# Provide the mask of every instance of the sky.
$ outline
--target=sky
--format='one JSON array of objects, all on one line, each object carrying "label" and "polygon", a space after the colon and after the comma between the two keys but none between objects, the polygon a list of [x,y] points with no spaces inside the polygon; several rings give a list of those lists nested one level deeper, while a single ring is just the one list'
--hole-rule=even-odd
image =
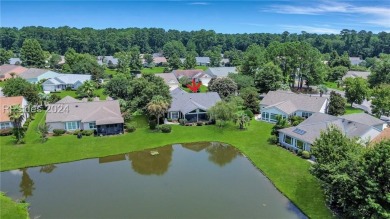
[{"label": "sky", "polygon": [[0,0],[0,26],[5,27],[42,26],[49,27],[67,26],[80,28],[85,27],[90,27],[98,29],[110,28],[147,27],[154,27],[189,31],[202,29],[214,30],[218,33],[281,33],[285,31],[292,33],[308,32],[322,34],[340,33],[342,29],[366,30],[376,33],[383,31],[390,32],[390,0],[357,1],[347,0],[302,0],[296,1],[290,0],[268,1],[263,0],[241,1],[201,1],[175,0],[167,1],[163,0],[157,1],[98,1],[88,0],[78,1],[72,0],[36,1]]}]

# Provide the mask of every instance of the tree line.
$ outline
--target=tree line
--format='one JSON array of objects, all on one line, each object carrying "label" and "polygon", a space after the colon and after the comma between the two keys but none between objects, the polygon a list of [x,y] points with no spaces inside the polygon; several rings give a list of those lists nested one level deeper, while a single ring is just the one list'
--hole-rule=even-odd
[{"label": "tree line", "polygon": [[185,31],[171,30],[165,30],[161,28],[129,28],[121,29],[109,28],[100,30],[91,28],[85,28],[79,29],[66,26],[56,28],[29,26],[30,27],[16,28],[4,27],[0,28],[0,47],[7,50],[11,50],[15,53],[20,53],[21,48],[25,39],[37,39],[44,50],[51,53],[64,54],[69,48],[73,48],[77,53],[88,53],[94,55],[111,55],[121,51],[126,51],[135,46],[139,47],[141,53],[150,53],[162,51],[164,46],[169,42],[176,41],[184,45],[187,51],[194,51],[200,56],[205,56],[207,51],[213,51],[214,48],[219,48],[223,53],[232,50],[236,50],[245,51],[250,45],[255,44],[261,45],[265,47],[276,41],[281,43],[292,42],[305,42],[316,48],[322,53],[331,53],[334,49],[339,54],[346,52],[351,56],[361,56],[362,58],[378,56],[381,53],[390,53],[390,33],[382,32],[377,34],[363,30],[359,31],[344,29],[340,31],[340,34],[322,34],[308,33],[303,31],[299,34],[295,33],[290,33],[286,31],[281,34],[260,33],[242,34],[227,34],[217,33],[212,30]]}]

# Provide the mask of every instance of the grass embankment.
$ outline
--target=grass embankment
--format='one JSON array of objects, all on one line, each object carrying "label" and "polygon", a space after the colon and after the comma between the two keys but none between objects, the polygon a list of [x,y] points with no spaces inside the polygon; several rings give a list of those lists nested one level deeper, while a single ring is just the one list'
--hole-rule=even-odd
[{"label": "grass embankment", "polygon": [[333,90],[338,90],[342,91],[343,89],[343,87],[342,86],[338,86],[336,82],[331,82],[327,81],[329,82],[324,82],[324,85],[328,88],[335,89]]},{"label": "grass embankment", "polygon": [[28,205],[29,204],[23,203],[18,203],[14,202],[11,198],[7,197],[4,193],[0,192],[0,208],[1,206],[0,213],[0,218],[9,219],[27,219],[29,218],[27,209]]},{"label": "grass embankment", "polygon": [[45,144],[39,143],[39,135],[33,130],[43,118],[43,113],[39,113],[31,124],[30,129],[26,136],[27,144],[15,146],[10,136],[0,138],[1,144],[1,155],[0,166],[2,171],[25,167],[56,163],[67,162],[89,158],[100,157],[142,150],[177,143],[184,143],[204,141],[216,141],[228,143],[236,147],[246,155],[275,185],[285,195],[293,202],[307,215],[312,218],[331,218],[331,212],[326,208],[323,192],[318,181],[309,173],[310,163],[277,146],[269,144],[267,140],[270,136],[272,125],[264,122],[252,121],[248,129],[244,131],[240,131],[232,124],[222,129],[215,126],[186,127],[182,126],[172,126],[172,133],[167,134],[151,132],[146,126],[146,122],[139,116],[134,118],[139,127],[135,132],[119,136],[99,137],[85,137],[78,139],[72,135],[68,135],[57,137],[51,137]]},{"label": "grass embankment", "polygon": [[351,107],[350,105],[346,105],[345,110],[346,108],[345,115],[349,114],[362,113],[364,112],[364,110],[357,108]]}]

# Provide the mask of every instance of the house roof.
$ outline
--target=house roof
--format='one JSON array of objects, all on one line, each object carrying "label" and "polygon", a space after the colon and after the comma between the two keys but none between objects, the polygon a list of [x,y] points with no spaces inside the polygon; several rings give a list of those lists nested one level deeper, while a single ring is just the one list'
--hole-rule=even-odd
[{"label": "house roof", "polygon": [[60,75],[54,78],[49,79],[42,84],[52,84],[56,85],[65,84],[74,84],[79,81],[81,83],[83,83],[88,80],[91,80],[91,75],[83,74],[60,74]]},{"label": "house roof", "polygon": [[29,69],[20,74],[20,78],[21,77],[25,79],[35,78],[51,70],[46,69],[30,68]]},{"label": "house roof", "polygon": [[362,62],[364,61],[359,57],[349,57],[349,59],[352,65],[358,65]]},{"label": "house roof", "polygon": [[9,64],[13,64],[13,65],[17,63],[18,61],[20,65],[22,62],[20,58],[10,58],[9,60]]},{"label": "house roof", "polygon": [[370,72],[356,71],[348,71],[345,76],[343,76],[342,80],[343,78],[343,80],[350,77],[354,78],[359,77],[363,77],[361,78],[367,79],[370,74],[371,74]]},{"label": "house roof", "polygon": [[57,104],[66,103],[70,103],[83,102],[80,100],[78,100],[70,96],[67,96],[65,97],[60,100],[55,103]]},{"label": "house roof", "polygon": [[220,96],[215,92],[199,93],[188,93],[179,88],[177,88],[171,91],[172,101],[170,109],[167,111],[179,111],[185,114],[199,108],[199,109],[206,110],[215,105],[216,103],[217,102],[221,100]]},{"label": "house roof", "polygon": [[237,71],[236,67],[209,67],[205,72],[205,74],[207,74],[211,76],[212,77],[227,77],[229,73],[237,73]]},{"label": "house roof", "polygon": [[328,99],[324,97],[312,96],[301,94],[296,94],[291,92],[283,91],[269,91],[264,97],[259,104],[269,107],[274,106],[286,113],[293,112],[297,110],[312,112],[319,112],[327,100]]},{"label": "house roof", "polygon": [[10,121],[9,115],[8,117],[10,107],[14,105],[19,105],[22,107],[24,97],[22,96],[16,96],[14,97],[0,97],[0,107],[1,111],[0,116],[0,122],[5,122]]},{"label": "house roof", "polygon": [[387,128],[385,129],[377,136],[373,139],[371,143],[378,143],[382,141],[390,139],[390,128]]},{"label": "house roof", "polygon": [[8,74],[13,72],[14,73],[17,75],[18,75],[27,70],[29,69],[26,68],[21,66],[9,64],[5,64],[0,66],[0,75],[3,75]]},{"label": "house roof", "polygon": [[379,135],[380,131],[369,125],[357,122],[352,121],[342,118],[321,113],[315,113],[297,126],[287,128],[279,130],[280,132],[293,137],[304,141],[308,143],[313,144],[315,140],[319,137],[322,131],[326,131],[327,128],[334,126],[340,129],[346,136],[351,138],[356,137],[360,137],[366,133],[371,130],[375,135]]},{"label": "house roof", "polygon": [[382,125],[386,123],[385,121],[381,120],[370,115],[365,113],[355,113],[357,114],[352,114],[340,116],[342,118],[352,121],[357,122],[371,126]]},{"label": "house roof", "polygon": [[170,85],[179,84],[178,80],[177,79],[173,73],[160,73],[162,74],[158,73],[160,74],[155,74],[155,76],[161,77],[167,85]]},{"label": "house roof", "polygon": [[117,65],[118,63],[118,59],[113,57],[114,56],[98,56],[97,59],[98,59],[98,63],[99,65],[103,65],[103,63],[108,64],[109,60],[110,61],[114,64],[112,65]]},{"label": "house roof", "polygon": [[176,78],[180,79],[181,77],[185,76],[191,79],[194,78],[199,78],[205,75],[203,70],[195,69],[193,70],[175,70],[171,72],[176,76]]},{"label": "house roof", "polygon": [[63,104],[63,109],[61,113],[53,111],[48,111],[46,117],[46,123],[55,122],[79,121],[84,122],[96,122],[97,125],[123,123],[124,121],[120,111],[119,100],[103,101],[83,102],[76,100],[76,102],[68,102],[72,100],[72,99],[66,96],[67,100],[53,104],[51,104],[53,109],[56,107],[58,108],[58,105]]}]

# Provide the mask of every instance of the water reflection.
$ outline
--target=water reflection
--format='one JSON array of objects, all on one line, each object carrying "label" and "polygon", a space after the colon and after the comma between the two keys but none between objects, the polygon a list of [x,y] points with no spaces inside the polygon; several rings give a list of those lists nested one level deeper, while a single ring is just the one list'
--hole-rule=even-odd
[{"label": "water reflection", "polygon": [[210,142],[197,142],[195,143],[190,143],[182,144],[182,147],[190,150],[195,152],[199,152],[210,146]]},{"label": "water reflection", "polygon": [[50,173],[54,171],[55,168],[57,168],[57,166],[53,164],[49,164],[49,165],[42,166],[40,169],[40,172],[46,173]]},{"label": "water reflection", "polygon": [[218,165],[222,167],[223,166],[231,162],[236,156],[240,154],[235,148],[223,143],[222,143],[213,142],[209,143],[209,147],[206,148],[206,151],[210,154],[209,159],[209,160]]},{"label": "water reflection", "polygon": [[22,171],[22,176],[21,181],[19,185],[20,189],[20,191],[22,194],[24,198],[26,198],[33,195],[33,190],[35,190],[34,183],[34,181],[32,180],[27,172],[27,168],[21,169]]},{"label": "water reflection", "polygon": [[121,154],[117,155],[113,155],[105,157],[99,158],[99,162],[100,164],[105,163],[115,162],[120,161],[126,160],[126,158],[125,154]]},{"label": "water reflection", "polygon": [[[162,148],[146,150],[138,152],[133,152],[128,154],[129,159],[131,162],[132,169],[136,172],[143,175],[162,175],[168,171],[169,165],[172,159],[172,154],[173,150],[172,146],[160,147]],[[151,155],[151,151],[158,151],[159,155]]]}]

